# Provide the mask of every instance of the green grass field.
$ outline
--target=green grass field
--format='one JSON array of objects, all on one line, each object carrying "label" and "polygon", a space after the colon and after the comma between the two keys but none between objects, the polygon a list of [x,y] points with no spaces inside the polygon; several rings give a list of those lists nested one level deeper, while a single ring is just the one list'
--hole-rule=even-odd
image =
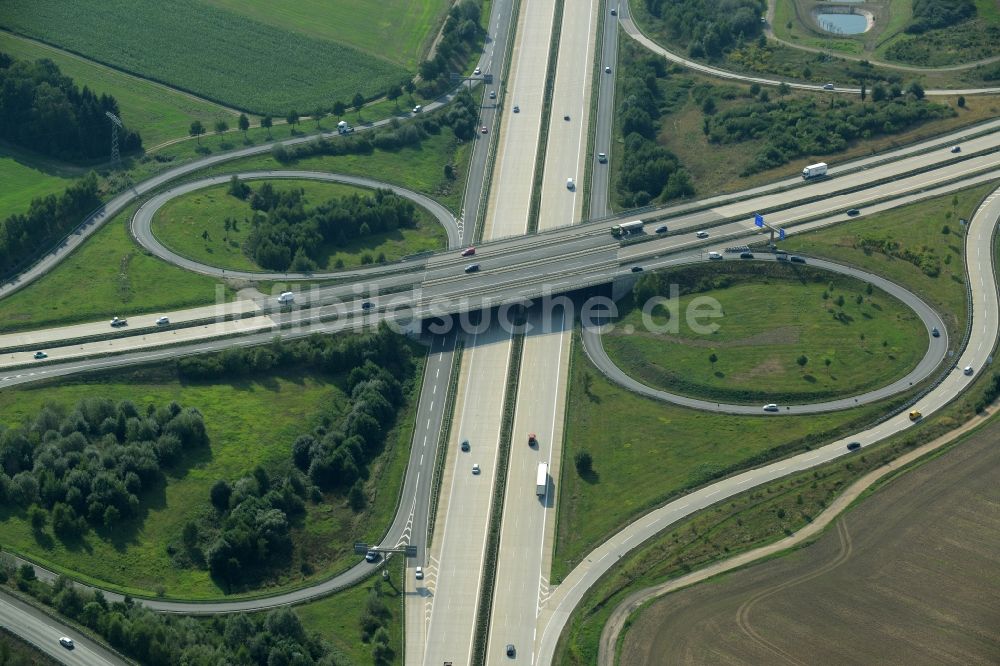
[{"label": "green grass field", "polygon": [[[0,332],[107,318],[115,313],[128,314],[172,309],[215,302],[217,285],[223,285],[212,278],[185,271],[146,254],[130,237],[126,224],[135,208],[130,208],[109,221],[82,246],[50,272],[33,283],[0,301]],[[224,297],[230,300],[232,292],[225,288]]]},{"label": "green grass field", "polygon": [[[966,324],[965,300],[964,235],[958,219],[970,219],[982,197],[997,186],[995,182],[889,211],[872,214],[864,219],[836,225],[827,229],[790,237],[782,244],[785,250],[820,256],[860,267],[903,285],[920,295],[945,318],[952,341],[958,342]],[[859,242],[863,238],[899,242],[900,251],[929,254],[940,259],[940,274],[933,278],[911,262],[878,252],[866,252]],[[947,225],[948,233],[941,233]]]},{"label": "green grass field", "polygon": [[[349,45],[321,39],[265,23],[195,0],[175,0],[169,3],[120,0],[82,0],[69,4],[55,0],[10,0],[0,18],[0,25],[14,32],[45,41],[118,69],[149,78],[227,105],[254,112],[284,114],[293,109],[305,114],[318,105],[329,106],[337,99],[349,100],[356,92],[370,98],[409,78],[407,70],[389,59],[368,55]],[[425,34],[430,27],[426,22],[405,24],[406,29]],[[395,35],[382,35],[382,43],[395,43]]]},{"label": "green grass field", "polygon": [[[86,580],[98,581],[135,594],[154,595],[161,587],[167,596],[193,599],[222,597],[223,593],[205,570],[174,566],[166,546],[179,540],[184,523],[210,510],[209,488],[220,477],[233,481],[260,464],[277,475],[291,468],[291,445],[296,436],[309,430],[334,405],[347,402],[336,379],[302,370],[234,382],[187,382],[178,380],[172,367],[142,370],[110,378],[76,378],[54,385],[2,392],[0,396],[0,424],[14,425],[33,414],[46,402],[70,405],[94,393],[117,400],[130,399],[141,407],[176,400],[185,406],[194,406],[204,413],[211,451],[196,453],[167,472],[167,483],[144,494],[145,515],[118,528],[111,538],[102,538],[90,530],[78,543],[67,544],[48,533],[39,540],[22,511],[0,510],[5,546]],[[418,380],[394,430],[390,432],[384,452],[372,463],[367,489],[371,499],[367,510],[355,515],[340,496],[329,496],[320,504],[307,503],[307,514],[293,534],[296,547],[287,568],[266,589],[270,591],[297,586],[329,576],[357,562],[352,542],[381,536],[392,516],[407,461]],[[423,366],[418,349],[416,377]]]},{"label": "green grass field", "polygon": [[552,577],[557,582],[589,551],[635,517],[684,490],[700,486],[736,467],[750,466],[750,461],[781,450],[779,458],[826,441],[837,431],[853,423],[868,423],[886,410],[886,404],[881,403],[844,412],[796,417],[742,417],[689,410],[636,395],[607,380],[589,361],[576,338],[572,355],[563,460],[572,461],[579,450],[591,453],[594,473],[582,479],[572,464],[566,464],[557,482],[560,502]]},{"label": "green grass field", "polygon": [[[786,280],[779,276],[756,277],[752,267],[738,267],[730,273],[733,285],[679,298],[667,317],[662,305],[652,310],[649,318],[658,329],[647,330],[641,308],[631,306],[603,339],[610,358],[628,374],[648,385],[708,399],[750,403],[824,400],[854,394],[890,383],[912,369],[923,355],[928,335],[916,314],[900,302],[878,290],[868,296],[864,282],[824,273],[810,274],[797,280],[791,270]],[[724,316],[709,321],[718,326],[714,333],[697,333],[685,323],[685,313],[693,300],[707,298],[717,301]],[[797,363],[801,356],[807,357],[804,366]]]},{"label": "green grass field", "polygon": [[433,30],[442,20],[448,4],[439,0],[381,0],[377,2],[352,0],[304,0],[292,3],[276,3],[257,0],[203,0],[207,3],[265,24],[318,39],[350,45],[376,58],[388,60],[413,71],[433,36]]},{"label": "green grass field", "polygon": [[86,86],[100,94],[109,94],[118,101],[123,120],[129,128],[141,132],[144,147],[148,150],[164,141],[187,135],[191,121],[200,120],[206,128],[212,128],[216,120],[225,119],[231,126],[235,126],[237,116],[227,109],[192,96],[125,73],[38,42],[31,41],[6,32],[0,32],[0,50],[20,59],[31,60],[46,58],[56,63],[63,74],[72,78],[78,87]]},{"label": "green grass field", "polygon": [[[157,214],[153,222],[153,232],[164,245],[185,256],[211,265],[237,270],[264,270],[242,251],[241,245],[250,236],[253,212],[248,202],[239,200],[228,194],[228,185],[221,185],[194,192],[169,202]],[[375,256],[384,253],[388,262],[426,250],[437,250],[446,246],[446,233],[429,214],[417,208],[418,226],[413,229],[404,229],[367,238],[340,249],[330,247],[325,253],[325,261],[319,269],[332,270],[340,260],[346,269],[360,265],[362,255],[367,252]],[[364,196],[371,194],[370,190],[339,184],[305,180],[270,180],[277,191],[304,189],[307,207],[313,207],[333,198],[356,194]],[[223,222],[228,216],[238,220],[238,230],[226,232]],[[265,181],[250,181],[251,187],[258,187]],[[208,239],[203,238],[203,231],[210,233]]]},{"label": "green grass field", "polygon": [[4,184],[0,191],[0,219],[5,219],[11,215],[27,213],[31,200],[53,194],[59,195],[73,182],[74,178],[44,168],[30,160],[0,147],[0,181]]}]

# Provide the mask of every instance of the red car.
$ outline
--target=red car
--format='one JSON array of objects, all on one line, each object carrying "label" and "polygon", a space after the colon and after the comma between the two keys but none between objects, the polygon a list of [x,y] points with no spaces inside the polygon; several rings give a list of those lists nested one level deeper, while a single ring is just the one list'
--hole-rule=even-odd
[{"label": "red car", "polygon": [[486,134],[488,131],[486,126],[482,126],[480,131],[481,131],[482,134]]},{"label": "red car", "polygon": [[477,250],[473,247],[469,247],[461,253],[461,257],[466,257],[475,255],[476,251]]},{"label": "red car", "polygon": [[538,442],[535,434],[531,433],[528,437],[528,444],[530,447],[534,447],[538,445]]}]

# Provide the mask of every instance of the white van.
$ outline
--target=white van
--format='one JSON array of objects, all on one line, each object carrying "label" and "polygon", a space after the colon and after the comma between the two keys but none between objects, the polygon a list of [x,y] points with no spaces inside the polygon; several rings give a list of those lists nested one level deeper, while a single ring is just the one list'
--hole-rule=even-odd
[{"label": "white van", "polygon": [[422,110],[422,105],[417,105],[413,108],[412,112],[415,114],[420,113]]},{"label": "white van", "polygon": [[294,302],[294,292],[286,291],[281,293],[277,299],[279,304],[289,304]]}]

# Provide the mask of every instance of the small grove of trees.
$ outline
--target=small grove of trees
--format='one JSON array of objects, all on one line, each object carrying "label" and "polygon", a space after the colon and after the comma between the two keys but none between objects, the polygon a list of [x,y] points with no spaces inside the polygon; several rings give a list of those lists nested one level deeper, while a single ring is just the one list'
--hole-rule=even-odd
[{"label": "small grove of trees", "polygon": [[690,54],[694,57],[716,58],[742,42],[756,39],[761,33],[760,17],[766,9],[766,3],[762,0],[729,0],[722,2],[715,0],[645,0],[646,9],[666,26],[672,38],[682,45],[687,46]]},{"label": "small grove of trees", "polygon": [[[70,160],[108,158],[111,140],[112,124],[106,116],[108,111],[122,119],[117,101],[109,95],[97,95],[85,87],[81,90],[51,60],[45,59],[35,61],[17,60],[4,53],[0,53],[0,138],[13,144],[53,157]],[[119,145],[123,153],[139,151],[143,147],[139,133],[126,129],[118,129]]]},{"label": "small grove of trees", "polygon": [[[371,196],[353,195],[332,199],[310,209],[305,208],[302,190],[276,191],[270,183],[266,182],[249,194],[250,205],[258,213],[253,216],[251,229],[243,250],[262,267],[275,270],[315,271],[325,245],[343,246],[356,239],[401,228],[410,228],[416,225],[416,210],[411,202],[387,190],[378,190]],[[230,190],[239,195],[242,190],[231,185]]]},{"label": "small grove of trees", "polygon": [[0,222],[0,275],[6,276],[25,265],[39,252],[48,248],[58,239],[81,223],[84,217],[100,204],[97,177],[91,173],[70,186],[60,195],[54,194],[32,200],[27,213],[12,215]]},{"label": "small grove of trees", "polygon": [[101,635],[115,648],[139,663],[149,666],[236,664],[260,666],[288,665],[305,666],[335,666],[344,662],[337,656],[335,649],[318,634],[306,632],[293,609],[283,608],[264,613],[219,615],[207,620],[156,613],[134,602],[128,597],[119,602],[109,602],[101,592],[78,588],[68,579],[61,577],[51,584],[35,578],[33,569],[29,566],[15,572],[0,572],[0,578]]},{"label": "small grove of trees", "polygon": [[973,0],[914,0],[912,7],[913,21],[906,27],[905,32],[912,34],[921,34],[931,29],[947,27],[959,23],[975,16],[976,8]]},{"label": "small grove of trees", "polygon": [[56,405],[48,405],[22,427],[10,428],[0,431],[0,505],[26,508],[36,504],[28,513],[38,529],[45,521],[35,517],[43,510],[51,511],[52,528],[61,536],[71,536],[86,530],[87,525],[113,527],[121,520],[138,515],[142,491],[161,478],[161,468],[177,461],[185,451],[205,446],[208,440],[201,414],[192,408],[185,409],[175,402],[159,407],[151,405],[142,413],[131,401],[114,402],[100,397],[81,400],[70,412]]},{"label": "small grove of trees", "polygon": [[434,57],[420,64],[419,70],[421,81],[418,90],[424,98],[433,98],[452,86],[450,76],[453,71],[459,71],[467,60],[469,55],[478,45],[484,34],[480,24],[481,0],[462,0],[451,8],[441,32],[441,37],[437,44]]}]

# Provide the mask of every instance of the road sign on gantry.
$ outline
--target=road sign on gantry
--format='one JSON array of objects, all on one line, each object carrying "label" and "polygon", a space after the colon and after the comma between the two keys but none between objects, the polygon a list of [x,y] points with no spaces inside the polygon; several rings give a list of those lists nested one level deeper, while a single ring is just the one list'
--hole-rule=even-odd
[{"label": "road sign on gantry", "polygon": [[762,215],[758,213],[755,213],[754,222],[756,227],[764,228],[764,219]]}]

